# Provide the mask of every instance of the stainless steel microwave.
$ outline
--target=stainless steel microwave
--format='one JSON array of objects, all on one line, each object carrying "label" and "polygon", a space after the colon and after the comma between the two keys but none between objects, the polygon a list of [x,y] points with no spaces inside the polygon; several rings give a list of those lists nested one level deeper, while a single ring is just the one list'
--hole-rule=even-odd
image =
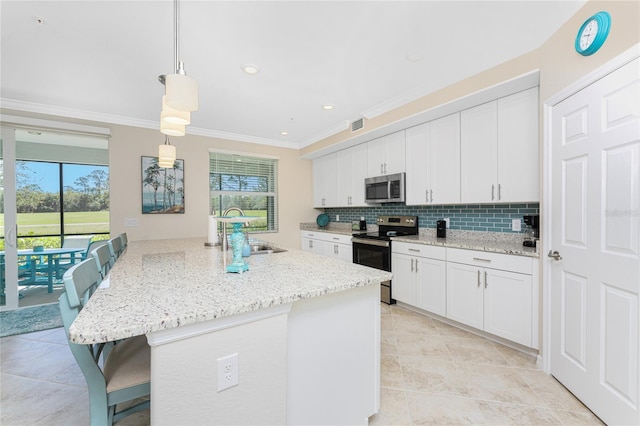
[{"label": "stainless steel microwave", "polygon": [[405,173],[398,173],[396,174],[373,177],[365,179],[365,202],[371,204],[381,203],[404,202],[405,200]]}]

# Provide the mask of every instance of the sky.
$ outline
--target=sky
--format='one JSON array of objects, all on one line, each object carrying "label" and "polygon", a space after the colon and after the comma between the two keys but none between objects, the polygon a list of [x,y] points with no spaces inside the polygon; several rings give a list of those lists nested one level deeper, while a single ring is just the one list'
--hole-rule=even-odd
[{"label": "sky", "polygon": [[[46,192],[57,192],[59,188],[58,163],[52,163],[29,161],[29,169],[32,173],[32,182],[37,184]],[[63,168],[64,182],[65,186],[72,186],[77,178],[89,175],[94,170],[101,169],[108,173],[108,167],[104,166],[83,165],[71,164],[65,164]]]}]

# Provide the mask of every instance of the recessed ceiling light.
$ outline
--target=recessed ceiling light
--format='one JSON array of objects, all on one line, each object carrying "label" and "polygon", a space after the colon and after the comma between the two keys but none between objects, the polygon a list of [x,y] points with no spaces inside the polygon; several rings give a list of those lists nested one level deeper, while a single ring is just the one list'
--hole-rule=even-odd
[{"label": "recessed ceiling light", "polygon": [[335,107],[333,105],[329,104],[326,104],[322,105],[322,107],[324,110],[331,110]]},{"label": "recessed ceiling light", "polygon": [[254,75],[258,73],[259,73],[260,69],[257,66],[249,64],[247,64],[242,66],[243,71],[247,73],[247,74]]},{"label": "recessed ceiling light", "polygon": [[288,134],[288,132],[283,130],[284,131],[279,132],[282,134],[280,135],[287,136]]}]

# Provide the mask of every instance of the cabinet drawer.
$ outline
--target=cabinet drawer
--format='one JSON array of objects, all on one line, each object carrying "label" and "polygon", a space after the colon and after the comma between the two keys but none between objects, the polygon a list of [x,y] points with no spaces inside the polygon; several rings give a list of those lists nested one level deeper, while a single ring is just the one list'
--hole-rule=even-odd
[{"label": "cabinet drawer", "polygon": [[418,257],[423,257],[441,260],[446,260],[446,249],[443,247],[420,244],[416,244],[394,241],[392,244],[392,253],[405,254]]},{"label": "cabinet drawer", "polygon": [[511,255],[489,252],[470,250],[451,248],[446,248],[447,262],[453,262],[466,264],[480,267],[504,270],[525,274],[532,275],[533,263],[531,257]]},{"label": "cabinet drawer", "polygon": [[352,236],[347,234],[336,234],[324,232],[310,231],[301,231],[302,238],[307,238],[316,240],[325,241],[341,244],[351,244],[351,240]]}]

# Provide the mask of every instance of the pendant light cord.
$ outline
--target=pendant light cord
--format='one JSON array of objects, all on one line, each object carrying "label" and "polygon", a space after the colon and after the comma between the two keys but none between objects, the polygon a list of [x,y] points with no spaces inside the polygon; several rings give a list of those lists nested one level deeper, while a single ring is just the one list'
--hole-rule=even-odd
[{"label": "pendant light cord", "polygon": [[176,70],[176,74],[178,74],[179,66],[179,40],[178,36],[179,32],[179,16],[178,0],[174,0],[174,50],[175,54],[174,63],[174,69]]}]

